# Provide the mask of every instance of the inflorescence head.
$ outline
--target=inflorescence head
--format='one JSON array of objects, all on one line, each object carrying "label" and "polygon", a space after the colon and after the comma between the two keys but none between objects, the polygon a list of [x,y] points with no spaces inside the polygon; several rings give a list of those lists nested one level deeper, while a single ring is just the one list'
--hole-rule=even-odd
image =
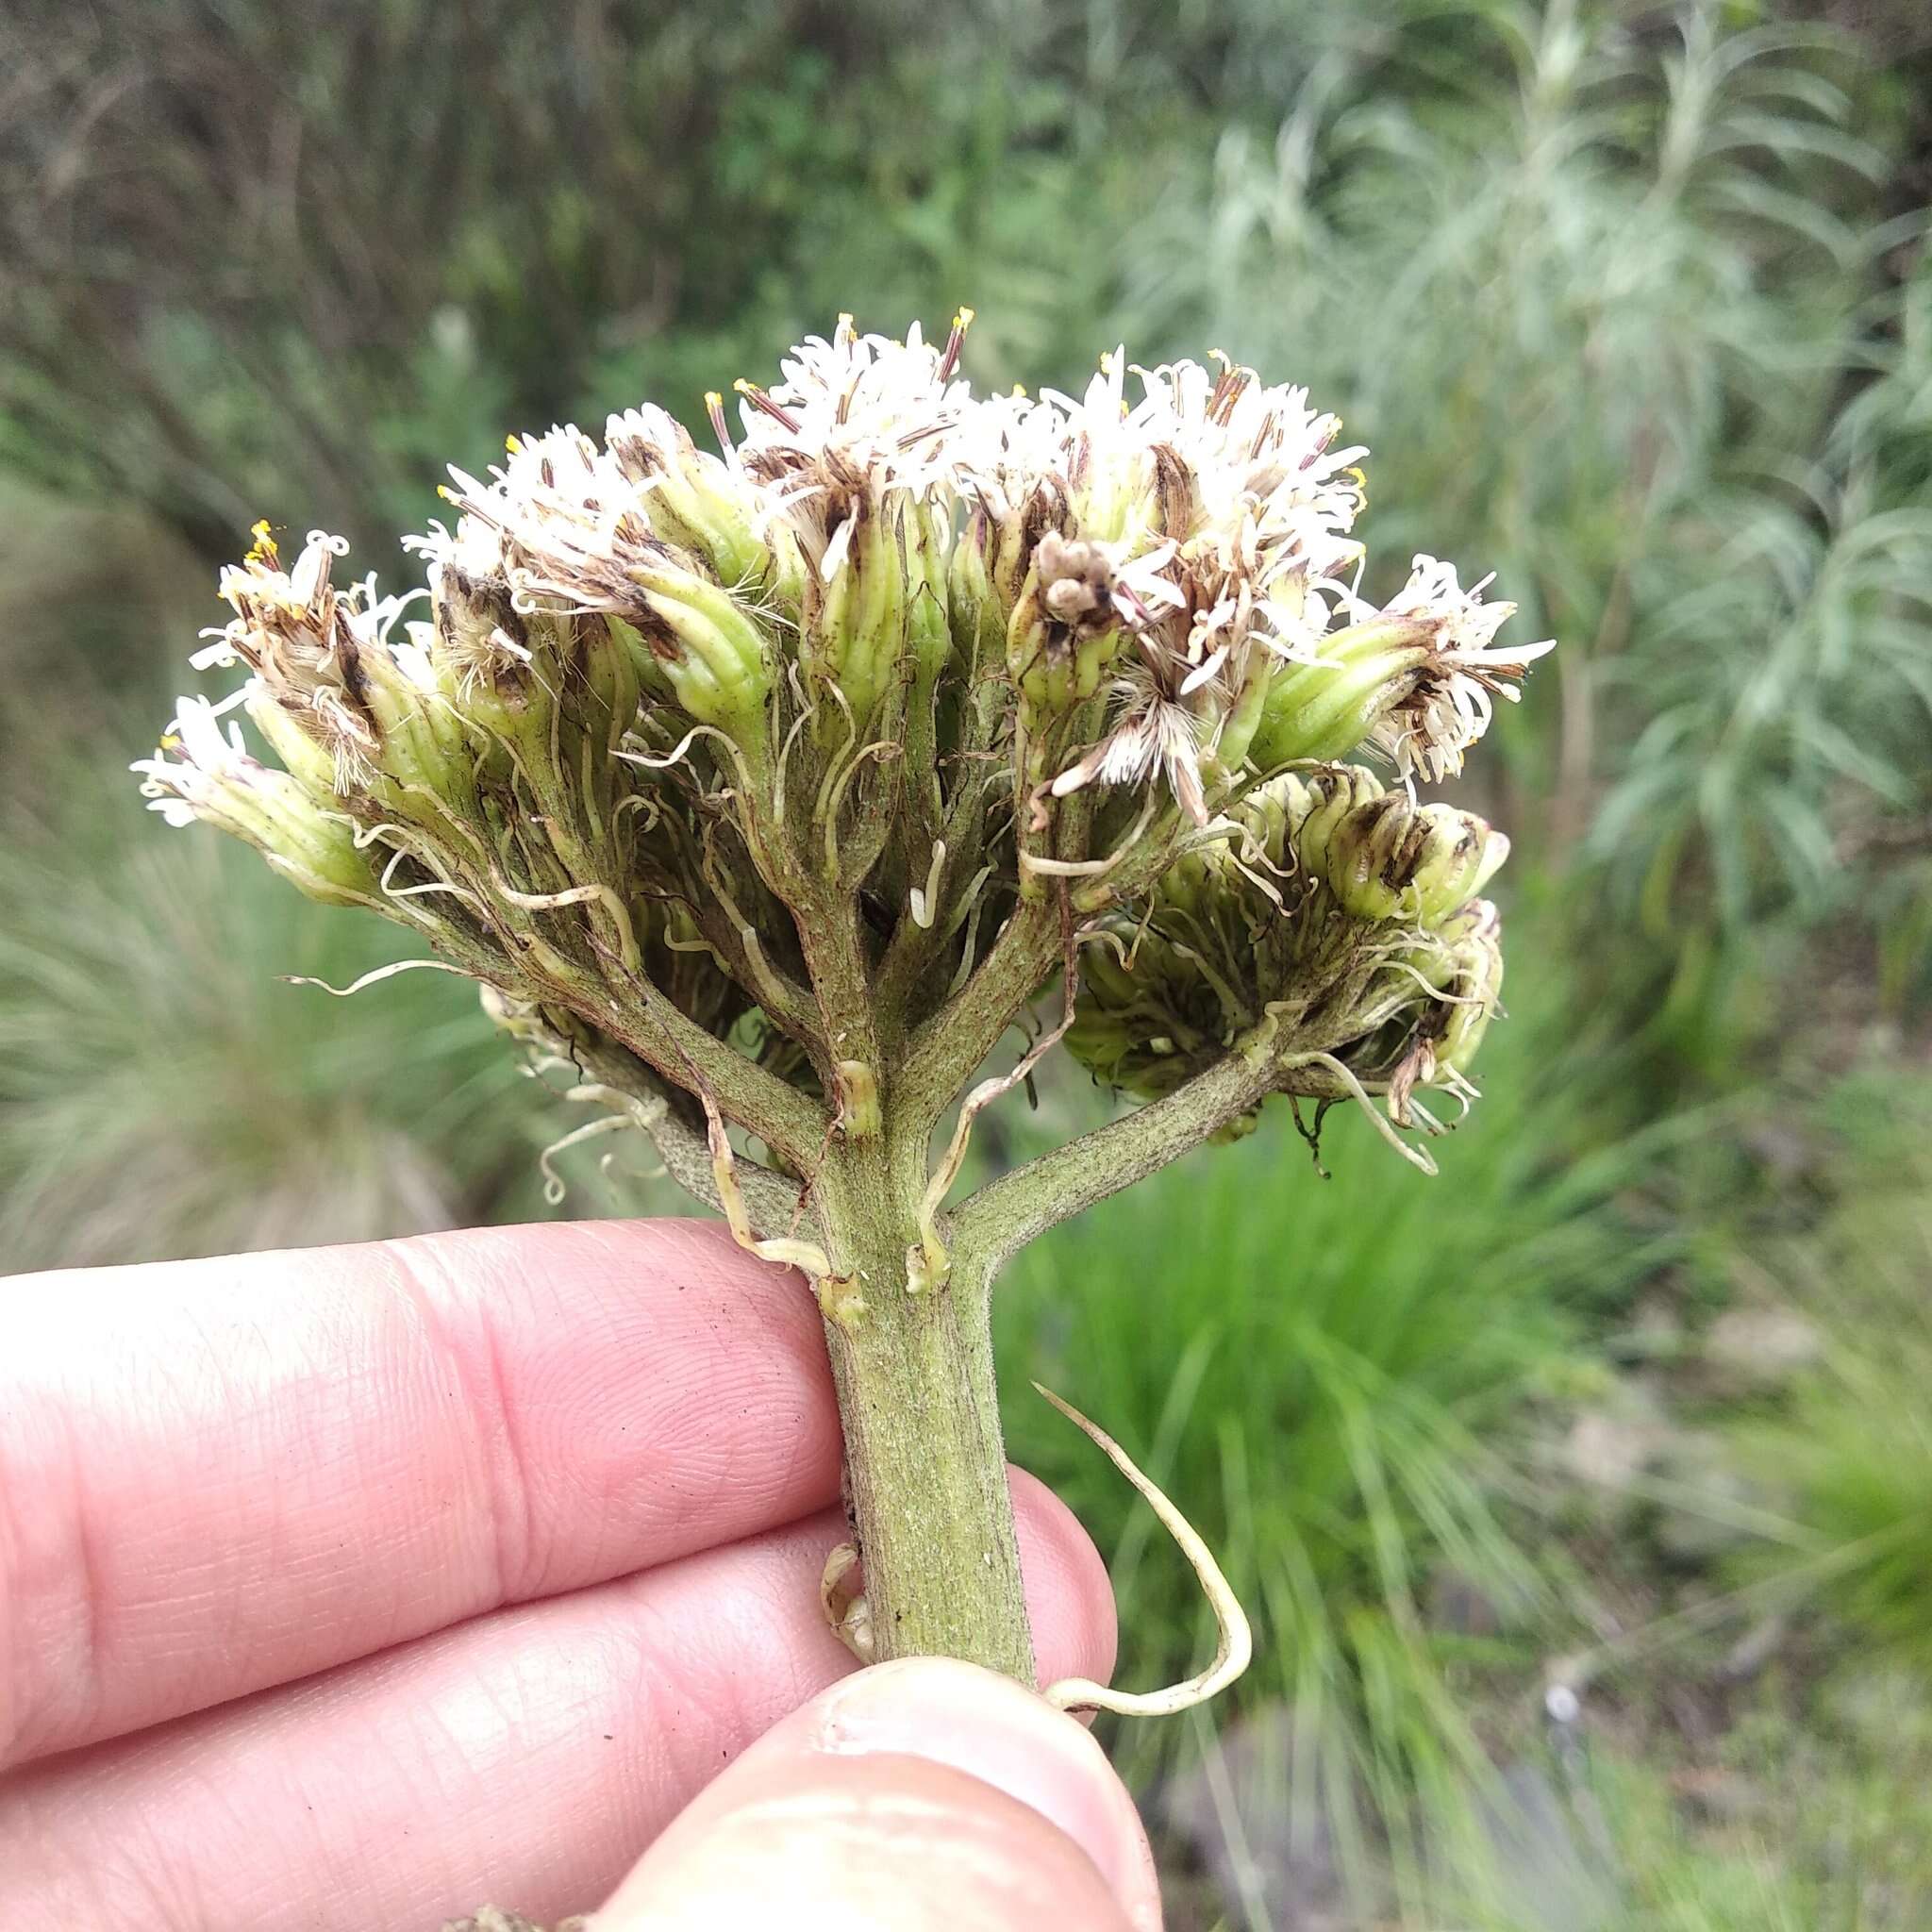
[{"label": "inflorescence head", "polygon": [[[1428,556],[1379,608],[1361,598],[1362,448],[1342,444],[1341,420],[1222,357],[1140,369],[1116,349],[1081,393],[975,395],[959,366],[972,311],[960,309],[943,343],[858,333],[849,317],[790,352],[774,381],[705,398],[715,451],[650,404],[609,417],[601,441],[570,425],[511,439],[486,478],[451,469],[452,521],[409,541],[428,581],[399,599],[335,582],[346,545],[317,531],[287,563],[266,525],[220,585],[233,614],[196,660],[248,673],[223,705],[184,698],[160,753],[138,766],[158,810],[240,833],[318,897],[369,905],[415,928],[504,999],[596,1029],[659,997],[713,1033],[735,1029],[786,1079],[828,1091],[840,1060],[810,1003],[809,922],[846,898],[908,1028],[937,1011],[1016,905],[1054,892],[1079,926],[1082,991],[1073,1047],[1098,1074],[1148,1095],[1166,1091],[1210,1055],[1291,1024],[1406,1115],[1419,1082],[1457,1090],[1501,980],[1493,911],[1478,897],[1507,844],[1469,814],[1413,800],[1410,782],[1453,774],[1545,644],[1497,645],[1510,610]],[[281,761],[277,770],[245,749],[237,704]],[[1391,789],[1348,758],[1384,760]]]}]

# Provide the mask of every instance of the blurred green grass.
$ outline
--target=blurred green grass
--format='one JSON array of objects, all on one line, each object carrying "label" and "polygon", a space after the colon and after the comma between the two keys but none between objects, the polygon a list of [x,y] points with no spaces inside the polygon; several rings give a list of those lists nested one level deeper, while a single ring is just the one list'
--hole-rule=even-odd
[{"label": "blurred green grass", "polygon": [[[1606,1139],[1594,1119],[1617,1060],[1606,1041],[1578,1035],[1565,986],[1536,964],[1486,1047],[1485,1097],[1439,1150],[1440,1176],[1418,1181],[1360,1122],[1342,1112],[1324,1129],[1324,1180],[1283,1112],[1233,1149],[1208,1149],[1024,1253],[999,1294],[1005,1406],[1013,1452],[1074,1506],[1109,1556],[1124,1632],[1121,1682],[1144,1688],[1186,1676],[1212,1648],[1212,1622],[1190,1572],[1110,1469],[1025,1391],[1037,1376],[1095,1416],[1191,1513],[1256,1621],[1257,1657],[1242,1698],[1292,1710],[1304,1790],[1357,1880],[1392,1854],[1409,1905],[1424,1905],[1422,1829],[1484,1796],[1486,1751],[1455,1684],[1527,1657],[1521,1637],[1557,1620],[1557,1574],[1537,1554],[1546,1533],[1524,1418],[1589,1383],[1585,1311],[1627,1299],[1672,1237],[1631,1227],[1619,1204],[1679,1134],[1668,1124]],[[1180,1739],[1129,1724],[1113,1740],[1123,1764],[1144,1784],[1170,1766]],[[1484,1635],[1444,1631],[1434,1606],[1447,1589],[1479,1603]],[[1514,926],[1510,944],[1536,958],[1538,932]],[[1511,1724],[1535,1724],[1534,1681]]]}]

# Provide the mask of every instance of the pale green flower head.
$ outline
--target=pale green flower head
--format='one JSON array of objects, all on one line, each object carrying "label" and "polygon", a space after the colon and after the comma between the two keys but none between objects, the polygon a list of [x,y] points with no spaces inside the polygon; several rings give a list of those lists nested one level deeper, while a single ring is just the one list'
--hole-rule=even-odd
[{"label": "pale green flower head", "polygon": [[[1461,1080],[1501,978],[1492,925],[1468,914],[1508,846],[1469,813],[1414,801],[1408,781],[1454,772],[1543,645],[1497,646],[1509,609],[1426,556],[1379,609],[1360,598],[1364,455],[1305,393],[1218,358],[1139,368],[1115,350],[1082,393],[976,395],[960,366],[970,310],[941,342],[858,333],[848,317],[784,358],[775,381],[706,398],[711,448],[651,403],[610,416],[600,440],[570,425],[511,438],[487,478],[451,470],[451,521],[406,541],[425,577],[398,597],[340,583],[345,544],[318,531],[289,558],[266,528],[220,585],[232,614],[196,662],[246,675],[218,708],[186,698],[161,753],[137,768],[171,823],[204,819],[252,841],[307,891],[383,910],[548,1037],[605,1042],[686,1095],[694,1026],[818,1107],[861,1092],[854,1031],[910,1042],[949,1006],[1024,906],[1058,903],[1081,995],[1073,1048],[1101,1076],[1145,1095],[1170,1091],[1214,1054],[1294,1027],[1403,1113],[1418,1080]],[[826,1001],[821,957],[828,931],[858,961],[871,1020]],[[248,751],[237,708],[277,764]]]}]

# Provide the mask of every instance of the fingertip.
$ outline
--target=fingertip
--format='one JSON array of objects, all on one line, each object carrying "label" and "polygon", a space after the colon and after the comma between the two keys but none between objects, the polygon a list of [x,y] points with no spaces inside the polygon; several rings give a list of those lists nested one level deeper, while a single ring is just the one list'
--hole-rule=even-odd
[{"label": "fingertip", "polygon": [[[708,1280],[767,1290],[775,1285],[782,1295],[789,1295],[816,1330],[817,1312],[808,1287],[796,1271],[760,1258],[740,1245],[723,1222],[689,1215],[600,1220],[568,1224],[578,1238],[628,1262],[648,1261],[660,1273],[667,1262],[682,1262]],[[541,1238],[558,1224],[541,1222],[518,1230]]]},{"label": "fingertip", "polygon": [[1032,1622],[1041,1686],[1071,1675],[1109,1682],[1116,1659],[1118,1633],[1116,1607],[1107,1565],[1087,1531],[1066,1503],[1039,1478],[1015,1468],[1009,1472],[1024,1583]]},{"label": "fingertip", "polygon": [[946,1659],[908,1659],[867,1669],[840,1682],[779,1724],[691,1805],[654,1845],[594,1921],[598,1931],[780,1920],[794,1926],[884,1924],[912,1932],[998,1924],[1017,1932],[1058,1932],[1065,1925],[1158,1932],[1161,1909],[1150,1852],[1131,1799],[1088,1732],[1022,1685],[974,1666]]},{"label": "fingertip", "polygon": [[820,1697],[811,1725],[817,1751],[841,1757],[894,1753],[920,1756],[968,1774],[1029,1807],[1074,1840],[1096,1865],[1136,1925],[1158,1925],[1158,1893],[1148,1841],[1133,1801],[1089,1729],[1021,1684],[981,1667],[950,1658],[900,1659],[860,1671]]},{"label": "fingertip", "polygon": [[768,1766],[746,1772],[734,1785],[734,1806],[689,1835],[673,1827],[590,1922],[589,1932],[716,1932],[719,1927],[782,1925],[790,1932],[1142,1932],[1079,1847],[1027,1806],[965,1774],[916,1757],[881,1755],[801,1778],[789,1768]]}]

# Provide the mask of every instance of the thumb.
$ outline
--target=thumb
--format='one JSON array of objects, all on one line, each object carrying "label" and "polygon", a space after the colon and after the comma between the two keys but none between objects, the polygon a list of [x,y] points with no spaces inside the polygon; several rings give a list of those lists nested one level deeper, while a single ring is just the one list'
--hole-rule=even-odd
[{"label": "thumb", "polygon": [[919,1658],[874,1666],[843,1679],[777,1725],[694,1800],[652,1846],[592,1922],[592,1932],[675,1932],[683,1927],[782,1924],[798,1932],[979,1932],[990,1925],[1032,1932],[1159,1932],[1160,1907],[1150,1852],[1129,1795],[1085,1728],[1016,1682],[963,1662]]}]

